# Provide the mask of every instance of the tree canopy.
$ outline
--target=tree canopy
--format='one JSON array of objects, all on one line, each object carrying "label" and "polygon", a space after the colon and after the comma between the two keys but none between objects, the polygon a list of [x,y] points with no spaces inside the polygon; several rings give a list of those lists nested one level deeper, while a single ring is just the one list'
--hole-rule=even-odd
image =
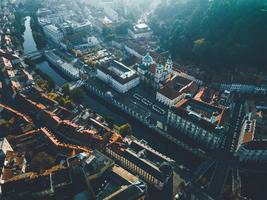
[{"label": "tree canopy", "polygon": [[81,103],[83,100],[85,96],[85,94],[82,88],[76,88],[70,91],[70,97],[77,103]]},{"label": "tree canopy", "polygon": [[132,133],[132,129],[131,125],[127,123],[127,124],[122,125],[118,128],[118,132],[124,137],[128,135],[131,135]]},{"label": "tree canopy", "polygon": [[267,28],[266,24],[267,18],[267,13],[264,8],[264,4],[265,0],[178,0],[170,0],[168,3],[164,2],[155,10],[150,22],[151,26],[154,31],[160,38],[164,47],[170,49],[174,57],[178,58],[182,61],[190,61],[199,64],[210,66],[221,66],[231,68],[235,66],[241,66],[256,67],[261,70],[267,70],[267,56],[265,55],[267,51]]}]

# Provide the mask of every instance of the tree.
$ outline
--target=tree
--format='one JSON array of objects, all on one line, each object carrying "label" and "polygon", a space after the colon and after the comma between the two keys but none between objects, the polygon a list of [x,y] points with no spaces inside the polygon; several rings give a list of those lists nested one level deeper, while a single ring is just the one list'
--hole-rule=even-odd
[{"label": "tree", "polygon": [[132,135],[132,128],[130,124],[128,123],[126,124],[125,124],[119,127],[118,131],[119,133],[120,134],[124,137],[128,135]]},{"label": "tree", "polygon": [[203,38],[199,39],[198,39],[194,41],[194,44],[192,52],[197,56],[198,60],[202,60],[206,58],[206,55],[208,58],[207,53],[207,43],[205,39]]},{"label": "tree", "polygon": [[59,98],[58,97],[57,93],[53,92],[49,92],[51,93],[48,93],[48,97],[52,100],[56,100],[55,101]]},{"label": "tree", "polygon": [[64,107],[69,108],[71,108],[73,103],[72,102],[70,98],[68,97],[70,96],[64,96],[66,97],[61,97],[59,100],[59,104]]},{"label": "tree", "polygon": [[70,96],[73,100],[74,101],[77,103],[81,103],[83,100],[85,96],[85,94],[82,88],[76,88],[70,91]]},{"label": "tree", "polygon": [[114,33],[111,27],[105,26],[104,26],[102,30],[102,34],[104,38],[108,41],[108,40],[112,40],[114,37]]},{"label": "tree", "polygon": [[39,79],[38,81],[37,79],[37,84],[42,90],[47,91],[48,90],[48,86],[46,82],[47,81],[42,80],[44,79]]},{"label": "tree", "polygon": [[122,23],[115,28],[117,29],[115,29],[117,34],[124,35],[126,35],[128,32],[129,27],[130,29],[130,24],[127,20],[126,22]]},{"label": "tree", "polygon": [[194,0],[180,1],[174,0],[169,3],[161,4],[154,12],[150,21],[150,26],[156,35],[160,36],[161,45],[170,50],[173,56],[185,63],[196,63],[202,66],[210,66],[214,69],[223,67],[231,70],[232,68],[245,67],[257,68],[258,71],[267,71],[267,58],[263,52],[266,52],[267,46],[267,40],[266,36],[267,28],[266,24],[267,18],[267,14],[262,9],[264,6],[263,0],[238,0],[234,1],[228,0],[215,0],[211,1],[207,0]]},{"label": "tree", "polygon": [[65,96],[70,95],[70,90],[69,85],[70,84],[66,83],[64,84],[63,84],[61,88],[63,93],[65,94],[63,95],[67,95]]}]

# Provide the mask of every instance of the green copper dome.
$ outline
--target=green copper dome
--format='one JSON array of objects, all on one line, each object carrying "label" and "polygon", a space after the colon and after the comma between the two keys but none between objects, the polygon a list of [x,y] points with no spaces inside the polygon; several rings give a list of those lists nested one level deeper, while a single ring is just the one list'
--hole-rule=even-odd
[{"label": "green copper dome", "polygon": [[154,63],[154,61],[152,57],[151,57],[149,53],[147,53],[143,58],[143,64],[146,65],[150,65]]}]

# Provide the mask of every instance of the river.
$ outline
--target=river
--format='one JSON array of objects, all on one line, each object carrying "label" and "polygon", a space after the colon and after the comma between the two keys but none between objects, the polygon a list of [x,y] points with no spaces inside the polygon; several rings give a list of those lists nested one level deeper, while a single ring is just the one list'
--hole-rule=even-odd
[{"label": "river", "polygon": [[24,41],[23,45],[24,53],[28,53],[34,51],[38,50],[37,49],[37,47],[32,35],[32,30],[30,25],[31,17],[27,16],[25,19],[25,31],[23,37],[24,37]]},{"label": "river", "polygon": [[[193,169],[195,168],[197,162],[191,154],[175,146],[165,139],[159,136],[156,132],[152,131],[144,126],[138,122],[132,119],[125,114],[115,109],[108,105],[100,99],[90,94],[85,96],[84,104],[86,106],[103,116],[108,116],[114,118],[116,124],[121,125],[119,124],[130,123],[133,129],[134,136],[140,139],[146,140],[153,148],[175,160],[178,164],[182,164],[187,166],[188,168]],[[37,67],[42,71],[48,75],[55,81],[56,85],[60,86],[68,81],[45,60],[37,63]],[[37,50],[36,44],[34,40],[32,35],[32,31],[30,25],[30,17],[26,17],[25,22],[25,26],[24,41],[23,45],[25,53],[35,51]]]}]

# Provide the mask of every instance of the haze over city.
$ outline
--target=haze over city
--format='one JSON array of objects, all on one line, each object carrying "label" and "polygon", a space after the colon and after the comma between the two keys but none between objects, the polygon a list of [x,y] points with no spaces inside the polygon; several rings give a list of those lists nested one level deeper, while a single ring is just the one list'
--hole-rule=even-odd
[{"label": "haze over city", "polygon": [[265,200],[267,177],[267,51],[267,0],[0,0],[0,199],[7,200],[164,200]]}]

